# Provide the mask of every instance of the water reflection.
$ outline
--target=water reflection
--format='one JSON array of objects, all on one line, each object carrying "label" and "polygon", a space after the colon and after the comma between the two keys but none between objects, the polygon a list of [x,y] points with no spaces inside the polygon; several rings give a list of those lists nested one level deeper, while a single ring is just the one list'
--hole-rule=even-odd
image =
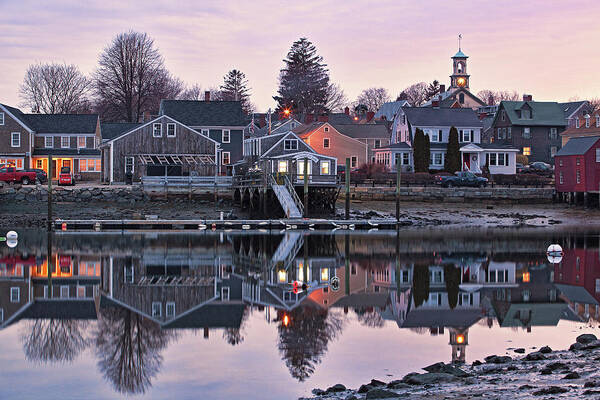
[{"label": "water reflection", "polygon": [[[448,358],[454,363],[465,363],[470,329],[475,323],[531,331],[537,326],[555,326],[562,320],[589,322],[600,318],[600,262],[596,236],[539,234],[515,238],[510,235],[474,238],[467,234],[450,239],[436,236],[413,238],[384,233],[367,235],[288,233],[244,235],[233,233],[186,235],[154,234],[79,236],[64,234],[56,235],[51,256],[37,234],[25,235],[17,249],[0,248],[0,327],[5,328],[21,321],[20,333],[25,359],[35,363],[69,363],[89,348],[95,356],[99,373],[121,394],[145,393],[160,373],[165,350],[180,337],[182,330],[200,331],[206,339],[218,329],[223,342],[235,347],[243,343],[250,314],[260,312],[277,333],[277,343],[273,343],[293,379],[304,381],[311,377],[328,354],[328,347],[347,330],[350,311],[362,326],[380,330],[388,323],[423,334],[448,336]],[[548,264],[544,252],[549,243],[559,242],[566,251],[560,264]],[[334,276],[341,282],[338,291],[328,284]]]}]

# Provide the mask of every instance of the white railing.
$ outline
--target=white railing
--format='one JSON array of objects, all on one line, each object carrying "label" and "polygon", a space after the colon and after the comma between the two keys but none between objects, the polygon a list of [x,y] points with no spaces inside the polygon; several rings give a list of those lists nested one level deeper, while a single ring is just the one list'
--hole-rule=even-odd
[{"label": "white railing", "polygon": [[232,176],[144,176],[142,179],[142,186],[150,186],[186,187],[211,187],[215,186],[224,187],[230,187],[232,183]]},{"label": "white railing", "polygon": [[285,185],[288,190],[290,193],[298,209],[303,216],[304,214],[304,205],[297,194],[297,193],[288,176],[284,174],[284,179]]}]

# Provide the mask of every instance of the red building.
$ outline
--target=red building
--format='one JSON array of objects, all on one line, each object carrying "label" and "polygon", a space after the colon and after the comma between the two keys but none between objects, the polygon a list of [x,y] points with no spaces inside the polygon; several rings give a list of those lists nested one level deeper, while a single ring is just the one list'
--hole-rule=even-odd
[{"label": "red building", "polygon": [[593,136],[589,137],[578,137],[570,139],[560,151],[555,156],[555,179],[556,189],[558,193],[573,192],[598,192],[600,183],[600,136]]}]

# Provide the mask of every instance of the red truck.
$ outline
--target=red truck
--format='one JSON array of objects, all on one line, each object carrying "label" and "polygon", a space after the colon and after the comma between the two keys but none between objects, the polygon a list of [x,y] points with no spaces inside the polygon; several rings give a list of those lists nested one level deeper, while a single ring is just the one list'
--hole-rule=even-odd
[{"label": "red truck", "polygon": [[31,183],[35,183],[37,175],[36,172],[30,172],[20,171],[13,167],[2,167],[0,170],[0,181],[11,183],[20,183],[26,185]]}]

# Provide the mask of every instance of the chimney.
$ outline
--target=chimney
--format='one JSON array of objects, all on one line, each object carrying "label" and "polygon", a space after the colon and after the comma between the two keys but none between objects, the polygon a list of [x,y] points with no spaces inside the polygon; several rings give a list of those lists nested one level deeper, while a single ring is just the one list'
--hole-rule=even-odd
[{"label": "chimney", "polygon": [[350,112],[349,107],[345,107],[344,112],[346,115],[349,115],[349,110]]},{"label": "chimney", "polygon": [[205,91],[205,100],[203,101],[207,102],[210,102],[210,91]]},{"label": "chimney", "polygon": [[491,94],[488,98],[488,105],[493,106],[494,104],[494,98]]},{"label": "chimney", "polygon": [[312,123],[314,119],[314,118],[313,114],[307,114],[305,118],[305,123],[308,124]]},{"label": "chimney", "polygon": [[208,327],[204,327],[203,330],[203,335],[204,339],[208,339],[209,337],[209,329]]},{"label": "chimney", "polygon": [[328,122],[328,118],[329,119],[327,115],[321,115],[323,116],[318,116],[317,120],[319,121],[317,122]]},{"label": "chimney", "polygon": [[445,92],[445,84],[441,84],[440,87],[439,92],[440,94]]},{"label": "chimney", "polygon": [[523,101],[532,101],[532,95],[530,94],[524,94],[523,97]]},{"label": "chimney", "polygon": [[435,99],[436,100],[432,100],[432,108],[439,108],[440,105],[439,100]]},{"label": "chimney", "polygon": [[371,111],[370,111],[368,112],[367,113],[367,122],[369,122],[374,118],[375,112]]},{"label": "chimney", "polygon": [[488,115],[488,113],[487,112],[483,112],[479,114],[479,119],[481,120],[485,119]]}]

